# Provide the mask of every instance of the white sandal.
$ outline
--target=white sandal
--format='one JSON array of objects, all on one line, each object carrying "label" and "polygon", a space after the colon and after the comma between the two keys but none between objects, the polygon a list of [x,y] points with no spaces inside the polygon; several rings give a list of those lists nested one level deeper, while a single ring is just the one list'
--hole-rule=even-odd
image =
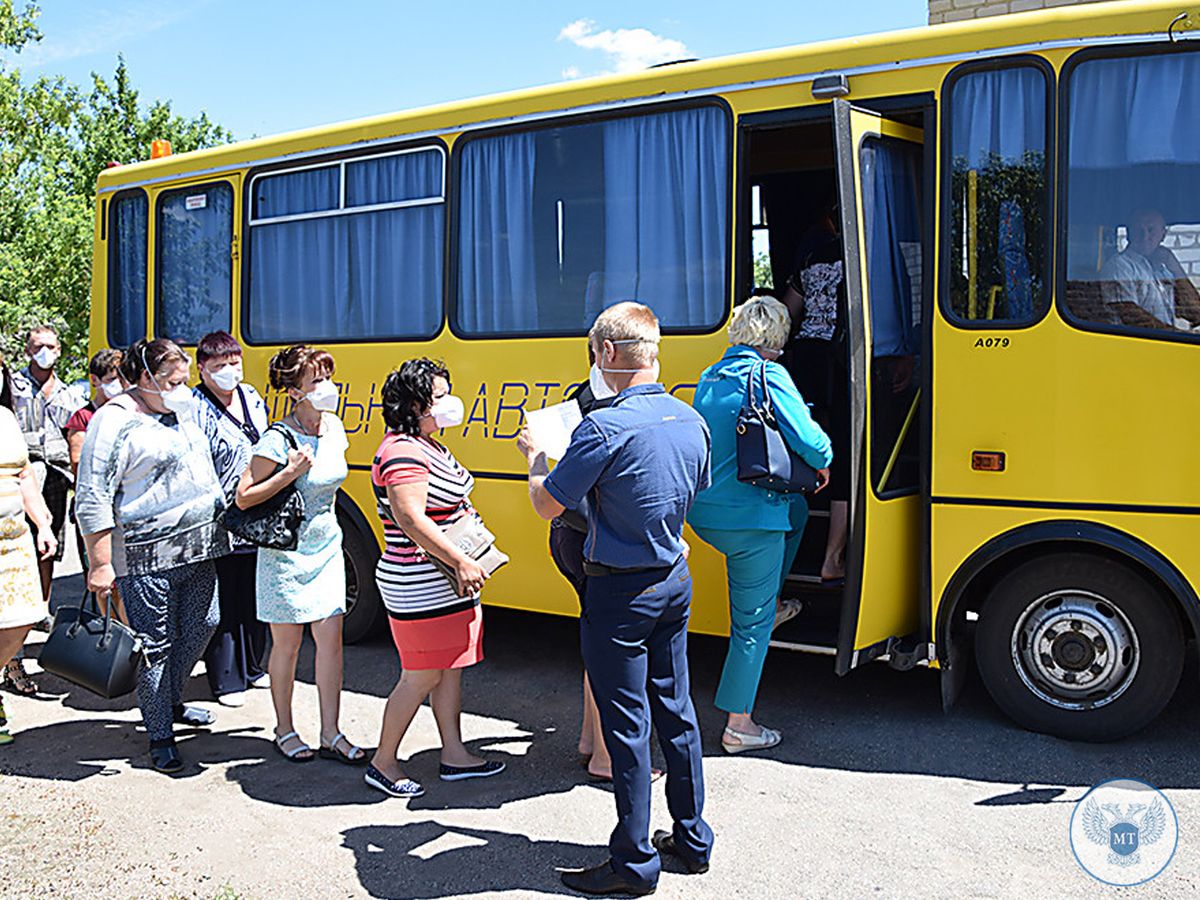
[{"label": "white sandal", "polygon": [[[761,728],[761,734],[756,735],[739,732],[726,726],[721,742],[723,748],[727,753],[734,754],[748,751],[766,749],[776,746],[781,742],[782,736],[779,731],[765,727]],[[731,736],[735,741],[728,741]]]},{"label": "white sandal", "polygon": [[801,612],[803,605],[801,601],[793,599],[784,599],[777,607],[772,630],[776,629],[785,622],[789,621]]},{"label": "white sandal", "polygon": [[[291,762],[298,763],[304,763],[312,761],[315,757],[311,748],[302,740],[297,732],[293,730],[283,735],[277,735],[274,739],[275,746],[279,753]],[[285,750],[283,745],[293,738],[297,739],[298,743],[291,751]],[[301,756],[306,751],[311,755]]]}]

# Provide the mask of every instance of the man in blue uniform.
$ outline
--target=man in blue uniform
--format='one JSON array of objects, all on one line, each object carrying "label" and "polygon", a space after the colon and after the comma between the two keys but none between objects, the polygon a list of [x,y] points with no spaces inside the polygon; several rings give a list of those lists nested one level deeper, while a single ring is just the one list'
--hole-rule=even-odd
[{"label": "man in blue uniform", "polygon": [[[581,646],[612,761],[618,823],[609,841],[610,859],[591,869],[563,873],[562,880],[571,889],[590,894],[646,895],[655,891],[660,869],[659,851],[677,855],[692,873],[706,872],[714,834],[702,817],[703,787],[701,740],[690,691],[686,649],[691,583],[682,533],[685,517],[695,497],[710,481],[710,440],[705,422],[690,406],[668,395],[658,380],[659,325],[652,311],[641,304],[625,302],[608,308],[597,319],[588,337],[606,384],[619,393],[610,407],[590,413],[574,431],[569,447],[553,472],[526,430],[517,442],[529,465],[529,491],[535,511],[548,520],[588,499],[588,533],[584,547],[587,581],[581,613]],[[650,732],[653,721],[667,764],[666,791],[674,828],[648,837],[651,802]]]}]

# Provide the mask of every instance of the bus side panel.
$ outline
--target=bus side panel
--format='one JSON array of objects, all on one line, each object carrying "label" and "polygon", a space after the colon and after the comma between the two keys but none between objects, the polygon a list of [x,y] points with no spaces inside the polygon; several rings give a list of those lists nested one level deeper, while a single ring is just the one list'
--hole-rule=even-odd
[{"label": "bus side panel", "polygon": [[992,539],[1026,525],[1040,522],[1069,520],[1094,522],[1123,532],[1141,541],[1159,553],[1193,585],[1200,584],[1200,555],[1195,550],[1200,544],[1200,516],[1118,512],[1038,510],[1001,507],[978,507],[958,505],[933,505],[933,617],[936,622],[940,602],[952,577],[975,551]]}]

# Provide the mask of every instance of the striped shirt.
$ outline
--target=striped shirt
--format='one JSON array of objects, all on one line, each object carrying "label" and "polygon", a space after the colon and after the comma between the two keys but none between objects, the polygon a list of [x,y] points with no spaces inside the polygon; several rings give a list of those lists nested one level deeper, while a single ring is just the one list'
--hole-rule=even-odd
[{"label": "striped shirt", "polygon": [[377,510],[384,526],[386,548],[377,566],[376,575],[381,595],[390,616],[397,619],[421,619],[438,617],[471,608],[479,603],[478,594],[461,596],[457,588],[430,562],[425,553],[397,524],[387,497],[387,486],[423,483],[427,486],[426,515],[444,531],[465,515],[478,516],[468,499],[474,485],[473,477],[444,446],[429,438],[388,433],[379,447],[372,468],[372,480],[377,501]]}]

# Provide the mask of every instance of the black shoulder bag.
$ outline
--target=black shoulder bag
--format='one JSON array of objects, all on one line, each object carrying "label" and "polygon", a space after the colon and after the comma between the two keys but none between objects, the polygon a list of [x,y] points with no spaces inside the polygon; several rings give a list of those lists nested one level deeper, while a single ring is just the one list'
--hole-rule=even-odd
[{"label": "black shoulder bag", "polygon": [[[293,481],[267,500],[246,509],[240,508],[235,502],[228,505],[224,513],[222,523],[229,532],[259,547],[282,550],[294,550],[298,547],[299,532],[305,513],[303,498]],[[298,444],[288,429],[277,424],[269,426],[268,431],[276,429],[282,432],[292,450],[298,450]],[[280,464],[275,473],[282,469]]]},{"label": "black shoulder bag", "polygon": [[[746,396],[737,418],[736,431],[737,480],[780,493],[812,494],[820,485],[821,479],[817,471],[789,448],[773,411],[768,388],[765,362],[753,367],[747,377]],[[762,399],[761,406],[756,401],[756,383],[761,381]]]},{"label": "black shoulder bag", "polygon": [[138,666],[144,655],[140,635],[112,616],[115,599],[110,597],[106,614],[101,615],[93,593],[87,592],[78,607],[58,607],[51,631],[37,658],[43,669],[105,698],[111,699],[131,692],[136,685]]}]

